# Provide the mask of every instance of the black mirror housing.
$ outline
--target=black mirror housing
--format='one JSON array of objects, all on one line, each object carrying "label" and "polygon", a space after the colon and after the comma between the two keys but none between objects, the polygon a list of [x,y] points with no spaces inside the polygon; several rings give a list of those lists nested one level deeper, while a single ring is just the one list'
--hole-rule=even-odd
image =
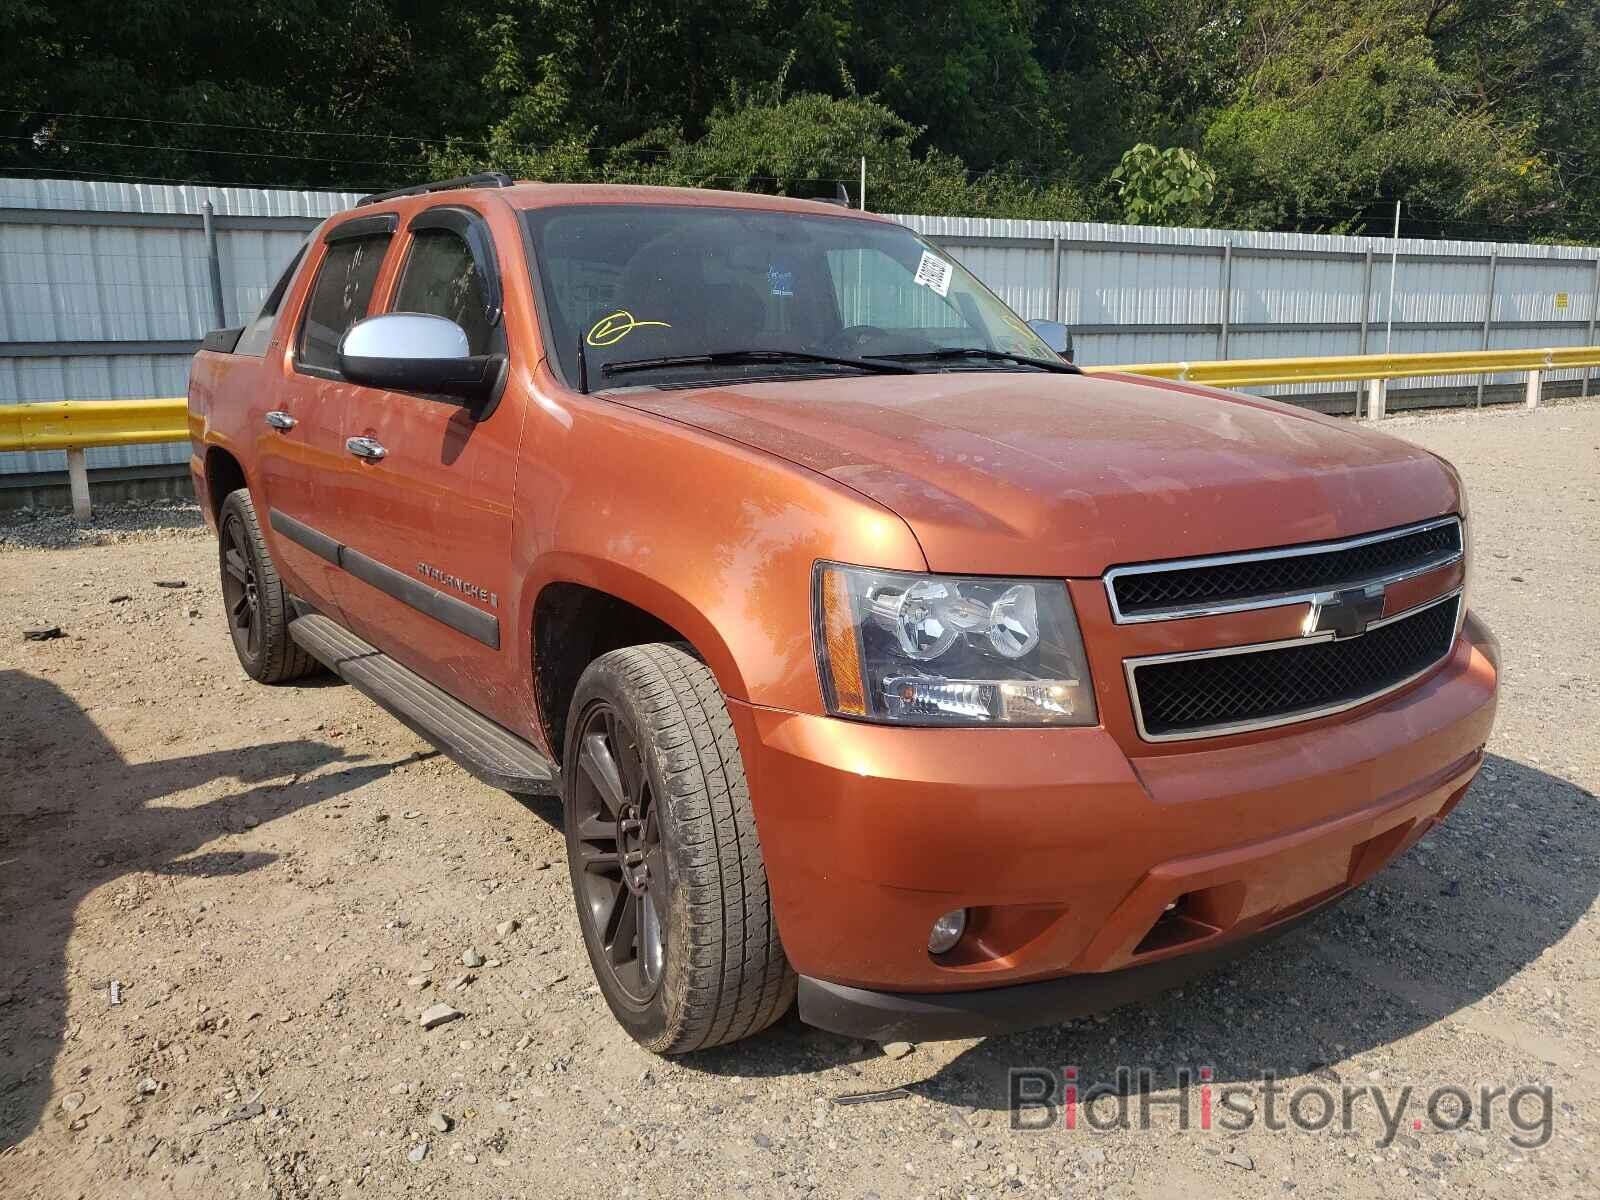
[{"label": "black mirror housing", "polygon": [[349,382],[391,390],[451,396],[470,402],[486,399],[496,388],[505,362],[504,356],[498,354],[436,359],[352,356],[341,352],[339,356],[340,371]]}]

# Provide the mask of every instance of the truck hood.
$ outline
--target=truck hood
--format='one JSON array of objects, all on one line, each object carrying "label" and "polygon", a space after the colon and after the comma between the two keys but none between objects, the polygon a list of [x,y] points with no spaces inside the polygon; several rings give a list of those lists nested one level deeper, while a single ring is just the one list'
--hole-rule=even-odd
[{"label": "truck hood", "polygon": [[933,571],[1091,577],[1116,564],[1272,547],[1373,531],[1460,510],[1456,482],[1443,463],[1418,447],[1359,425],[1251,396],[1136,377],[977,371],[902,376],[773,382],[679,390],[636,389],[611,393],[617,402],[719,435],[809,468],[872,498],[908,522]]}]

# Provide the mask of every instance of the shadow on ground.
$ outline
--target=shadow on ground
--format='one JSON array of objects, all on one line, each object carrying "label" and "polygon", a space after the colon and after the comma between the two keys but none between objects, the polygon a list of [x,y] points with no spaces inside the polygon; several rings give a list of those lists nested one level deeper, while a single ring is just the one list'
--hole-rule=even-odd
[{"label": "shadow on ground", "polygon": [[[55,684],[16,670],[0,670],[0,892],[0,1149],[18,1142],[37,1126],[52,1093],[51,1072],[67,1029],[66,949],[79,903],[89,893],[126,875],[144,872],[192,876],[244,874],[276,860],[274,854],[198,850],[225,833],[264,823],[366,784],[393,769],[392,765],[361,765],[335,748],[309,741],[284,741],[144,763],[127,763],[86,714]],[[236,782],[240,787],[204,804],[187,807],[163,805],[161,800],[221,778]],[[350,764],[343,769],[304,779],[307,774],[334,763]]]},{"label": "shadow on ground", "polygon": [[[1489,754],[1481,777],[1447,823],[1349,898],[1281,939],[1175,991],[1093,1018],[978,1042],[912,1089],[944,1103],[1007,1111],[1009,1069],[1078,1067],[1080,1085],[1115,1084],[1119,1067],[1149,1068],[1157,1091],[1174,1085],[1178,1068],[1212,1067],[1217,1083],[1296,1077],[1345,1059],[1395,1041],[1459,1012],[1495,991],[1561,938],[1592,906],[1600,889],[1600,832],[1592,793],[1527,765]],[[877,1055],[878,1050],[809,1030],[792,1014],[762,1040],[704,1051],[681,1060],[698,1071],[739,1076],[803,1074]],[[1494,1030],[1484,1017],[1484,1036],[1503,1036],[1526,1057],[1555,1032]]]}]

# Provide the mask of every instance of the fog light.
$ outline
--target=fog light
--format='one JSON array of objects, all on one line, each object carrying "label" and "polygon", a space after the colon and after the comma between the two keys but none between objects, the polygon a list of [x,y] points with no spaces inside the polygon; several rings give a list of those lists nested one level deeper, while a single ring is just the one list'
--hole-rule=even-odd
[{"label": "fog light", "polygon": [[930,932],[928,945],[930,953],[937,955],[948,952],[958,943],[965,931],[967,919],[967,910],[963,908],[945,914],[935,921]]}]

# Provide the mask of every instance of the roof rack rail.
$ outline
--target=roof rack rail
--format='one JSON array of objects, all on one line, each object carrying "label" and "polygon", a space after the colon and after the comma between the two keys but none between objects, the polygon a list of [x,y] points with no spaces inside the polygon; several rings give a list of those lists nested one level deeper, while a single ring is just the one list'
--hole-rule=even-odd
[{"label": "roof rack rail", "polygon": [[466,176],[424,183],[365,196],[356,203],[358,207],[406,196],[466,188],[481,187],[505,188],[513,186],[515,181],[508,175],[502,172],[485,172]]}]

